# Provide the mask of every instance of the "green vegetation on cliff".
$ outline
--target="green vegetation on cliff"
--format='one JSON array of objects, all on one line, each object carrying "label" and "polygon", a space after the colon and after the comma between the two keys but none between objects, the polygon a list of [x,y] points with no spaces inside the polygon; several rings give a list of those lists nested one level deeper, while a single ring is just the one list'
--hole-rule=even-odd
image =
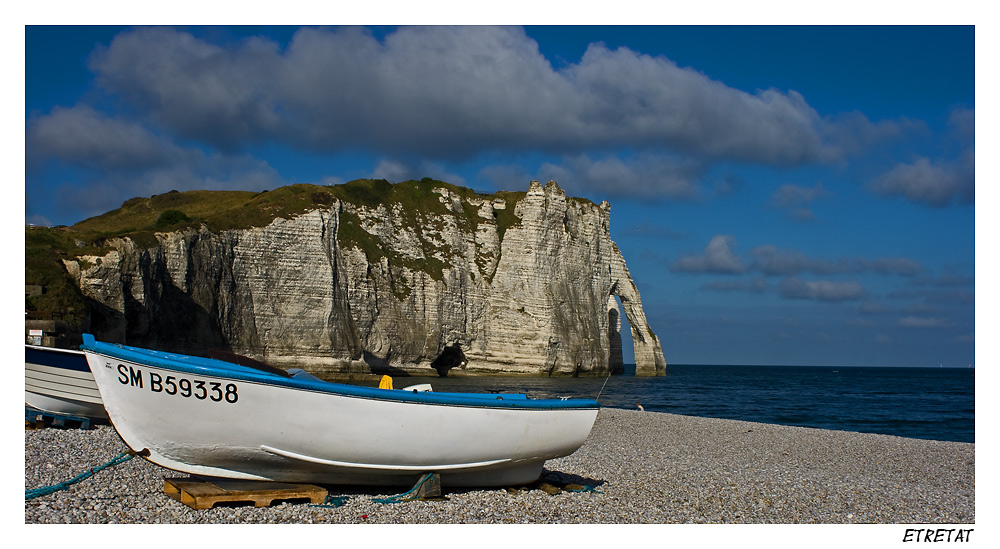
[{"label": "green vegetation on cliff", "polygon": [[[347,211],[341,213],[337,239],[342,247],[356,247],[364,252],[370,262],[379,262],[384,256],[391,265],[425,273],[437,280],[443,280],[443,270],[449,266],[441,257],[451,257],[450,245],[432,241],[428,238],[432,232],[442,233],[445,228],[442,224],[449,219],[453,220],[459,229],[466,234],[475,234],[477,227],[483,220],[470,201],[492,201],[498,198],[506,203],[505,210],[494,210],[499,213],[494,220],[501,238],[507,228],[520,222],[513,212],[516,202],[524,197],[525,193],[498,193],[491,195],[481,195],[469,189],[427,178],[418,181],[412,180],[393,185],[384,180],[357,180],[331,188],[331,193],[345,202],[373,209],[381,206],[394,213],[404,227],[418,227],[423,229],[415,232],[420,246],[420,260],[385,248],[377,238],[364,228],[362,218]],[[410,293],[405,280],[401,280],[393,287],[398,298],[403,299]],[[443,199],[442,194],[434,190],[445,188],[459,200],[451,202]]]},{"label": "green vegetation on cliff", "polygon": [[67,321],[79,324],[85,317],[87,308],[82,294],[64,267],[61,260],[69,256],[71,251],[81,254],[94,253],[99,251],[92,247],[88,247],[81,241],[76,240],[66,228],[26,227],[25,238],[25,285],[37,285],[45,289],[43,293],[26,298],[25,311],[41,311],[62,313]]},{"label": "green vegetation on cliff", "polygon": [[[157,245],[156,233],[204,227],[214,232],[267,226],[277,218],[290,218],[318,208],[330,208],[336,200],[369,208],[383,207],[401,212],[408,226],[436,229],[432,220],[452,217],[461,230],[474,232],[481,219],[468,200],[504,200],[507,208],[496,210],[495,222],[501,241],[505,230],[521,222],[514,214],[515,204],[525,196],[525,192],[500,192],[488,195],[440,181],[426,178],[393,184],[385,180],[362,179],[331,186],[296,184],[258,193],[246,191],[172,191],[147,198],[138,197],[125,201],[120,208],[67,227],[26,227],[25,284],[43,286],[46,292],[26,299],[26,310],[79,313],[85,310],[84,299],[60,261],[86,255],[102,255],[109,251],[108,240],[116,237],[129,238],[140,247],[149,248]],[[387,256],[391,264],[425,272],[440,281],[445,264],[436,255],[448,255],[449,250],[425,239],[418,230],[424,260],[419,261],[386,251],[377,238],[364,229],[360,217],[345,211],[340,218],[338,237],[341,246],[358,246],[373,262]],[[461,199],[454,204],[445,203],[434,189],[444,188]],[[403,298],[410,292],[402,277],[396,289],[397,296]]]}]

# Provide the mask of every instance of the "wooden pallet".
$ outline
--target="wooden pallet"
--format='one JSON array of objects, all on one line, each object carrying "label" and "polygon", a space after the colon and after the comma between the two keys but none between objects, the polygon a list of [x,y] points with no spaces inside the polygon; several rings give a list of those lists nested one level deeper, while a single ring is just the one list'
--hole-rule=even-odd
[{"label": "wooden pallet", "polygon": [[25,423],[26,429],[40,429],[48,426],[64,428],[76,428],[86,430],[91,428],[91,422],[90,418],[83,417],[64,414],[58,414],[39,410],[25,406]]},{"label": "wooden pallet", "polygon": [[253,503],[255,507],[269,507],[277,501],[306,500],[314,504],[322,504],[327,494],[327,490],[315,485],[211,478],[191,477],[187,478],[165,478],[164,494],[196,510],[208,509],[219,503]]}]

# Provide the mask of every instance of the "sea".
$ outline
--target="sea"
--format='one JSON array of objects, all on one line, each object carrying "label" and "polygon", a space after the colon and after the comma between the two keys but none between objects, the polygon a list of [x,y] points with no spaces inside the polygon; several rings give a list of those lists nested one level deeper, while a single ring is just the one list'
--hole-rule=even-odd
[{"label": "sea", "polygon": [[606,377],[466,377],[402,378],[393,381],[397,388],[419,383],[430,383],[435,391],[456,392],[525,392],[532,398],[574,397],[596,399],[602,406],[673,414],[835,430],[891,435],[921,439],[975,443],[975,368],[857,367],[693,365],[669,365],[664,377],[639,377],[627,374],[634,371],[634,365],[626,365],[626,374]]}]

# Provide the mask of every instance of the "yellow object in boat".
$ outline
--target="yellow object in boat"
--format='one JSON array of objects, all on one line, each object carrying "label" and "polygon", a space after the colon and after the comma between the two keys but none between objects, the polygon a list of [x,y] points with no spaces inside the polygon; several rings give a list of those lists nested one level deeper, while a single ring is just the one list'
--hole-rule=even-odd
[{"label": "yellow object in boat", "polygon": [[379,386],[380,389],[393,389],[393,385],[391,377],[387,375],[383,375],[380,381]]}]

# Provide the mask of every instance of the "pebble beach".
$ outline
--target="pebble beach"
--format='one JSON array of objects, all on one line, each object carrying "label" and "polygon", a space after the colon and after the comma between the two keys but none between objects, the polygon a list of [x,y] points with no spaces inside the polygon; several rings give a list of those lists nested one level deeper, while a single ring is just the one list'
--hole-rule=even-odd
[{"label": "pebble beach", "polygon": [[[392,488],[328,487],[331,496],[347,496],[343,505],[318,507],[305,503],[279,503],[270,507],[228,506],[196,511],[164,494],[164,479],[187,476],[136,458],[101,471],[67,489],[25,501],[24,524],[301,524],[306,523],[457,524],[975,524],[975,444],[944,442],[617,409],[602,408],[587,442],[575,454],[546,462],[542,480],[557,487],[583,486],[586,490],[498,489],[445,489],[443,499],[386,504],[373,501],[400,493]],[[110,426],[104,425],[88,430],[49,428],[25,431],[25,490],[61,483],[110,461],[127,449]]]}]

